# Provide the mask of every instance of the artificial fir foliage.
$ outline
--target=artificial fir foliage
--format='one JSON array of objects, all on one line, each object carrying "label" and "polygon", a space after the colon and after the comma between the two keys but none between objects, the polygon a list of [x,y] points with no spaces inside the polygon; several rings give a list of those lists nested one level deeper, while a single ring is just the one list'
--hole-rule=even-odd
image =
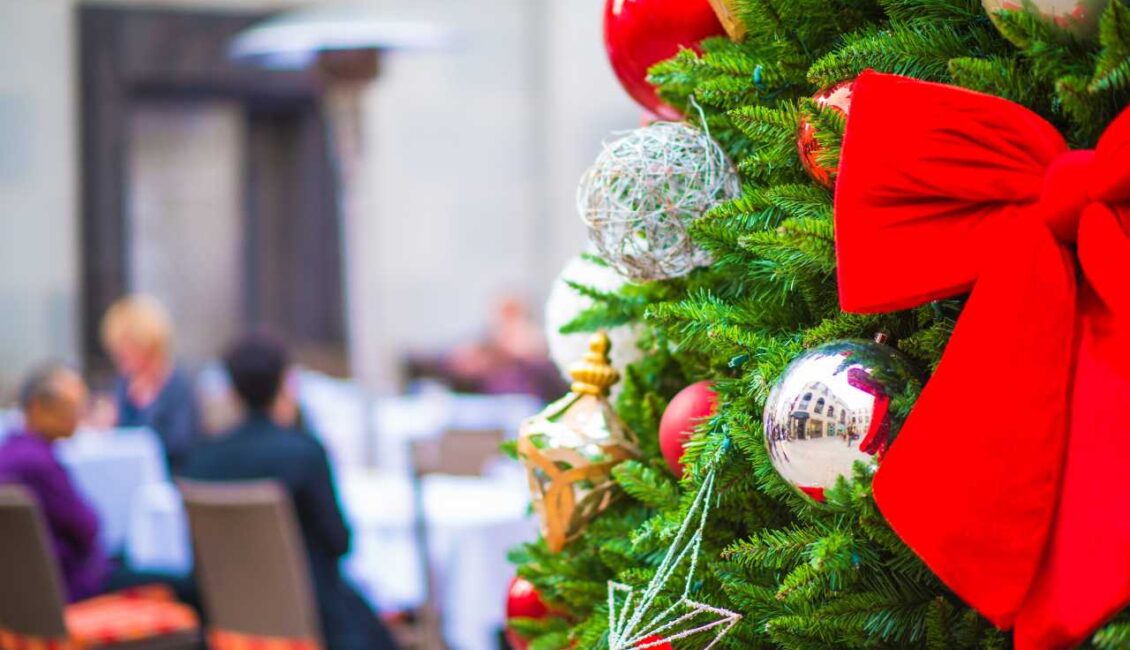
[{"label": "artificial fir foliage", "polygon": [[[1022,103],[1052,122],[1074,147],[1089,147],[1130,99],[1130,5],[1113,0],[1103,16],[1097,40],[1081,41],[1023,10],[987,16],[978,0],[734,0],[748,33],[739,44],[722,38],[705,41],[702,56],[688,50],[651,70],[662,97],[697,122],[701,119],[737,165],[745,186],[742,197],[718,206],[692,226],[692,235],[713,254],[714,264],[682,278],[601,292],[580,287],[596,304],[565,328],[582,332],[638,320],[645,324],[644,358],[628,368],[618,406],[622,418],[641,436],[642,460],[621,463],[613,474],[626,494],[560,554],[549,553],[541,541],[513,552],[519,571],[566,618],[514,622],[536,650],[600,648],[607,644],[607,581],[646,585],[709,471],[716,470],[717,496],[705,534],[694,599],[743,613],[744,617],[720,648],[1008,648],[1012,641],[952,595],[889,528],[870,497],[870,474],[858,467],[855,480],[827,491],[824,505],[800,497],[771,467],[762,436],[761,413],[769,388],[789,362],[805,349],[837,338],[869,338],[881,330],[927,374],[937,365],[963,301],[939,301],[908,312],[869,315],[843,314],[838,308],[832,216],[832,193],[809,179],[797,156],[797,124],[802,115],[816,128],[823,165],[835,168],[845,118],[834,111],[819,111],[811,96],[868,68],[967,87]],[[659,453],[655,432],[667,400],[687,384],[711,378],[721,406],[688,446],[684,480],[674,479]],[[1094,635],[1089,644],[1098,648],[1130,648],[1130,616],[1122,614]],[[895,399],[890,409],[904,416],[914,405]]]}]

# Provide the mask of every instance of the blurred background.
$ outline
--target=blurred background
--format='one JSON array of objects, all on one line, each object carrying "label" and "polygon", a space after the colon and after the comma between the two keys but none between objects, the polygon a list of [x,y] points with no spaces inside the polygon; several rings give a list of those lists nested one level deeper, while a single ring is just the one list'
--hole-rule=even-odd
[{"label": "blurred background", "polygon": [[[177,324],[176,356],[191,365],[205,364],[238,330],[264,324],[286,335],[302,363],[379,391],[395,391],[403,384],[406,356],[441,352],[481,335],[505,295],[539,307],[563,262],[580,250],[585,232],[573,209],[576,182],[610,131],[637,126],[640,113],[617,85],[600,44],[602,3],[537,0],[368,0],[363,2],[247,0],[0,0],[0,306],[0,395],[10,400],[20,372],[45,355],[80,361],[96,383],[108,367],[96,334],[101,314],[115,298],[135,290],[163,301]],[[268,16],[285,10],[292,30],[256,45],[295,50],[282,55],[236,58],[232,40]],[[320,29],[328,22],[361,27],[356,49],[338,57],[312,49],[344,31]]]},{"label": "blurred background", "polygon": [[[84,550],[132,571],[189,577],[200,545],[241,543],[199,533],[175,480],[197,448],[233,430],[243,417],[221,357],[230,342],[248,331],[268,331],[287,346],[292,361],[270,418],[313,435],[332,468],[332,487],[353,537],[341,573],[408,648],[498,649],[513,568],[506,561],[507,548],[536,536],[524,472],[498,452],[522,421],[568,389],[558,366],[549,360],[542,311],[556,276],[584,247],[585,229],[574,209],[577,182],[611,132],[639,126],[641,114],[615,80],[602,45],[602,0],[0,0],[0,474],[19,484],[31,454],[46,440],[60,467],[52,482],[74,481],[76,509],[92,508],[98,536]],[[73,384],[74,405],[58,402],[68,372],[56,368],[20,388],[30,369],[51,358],[78,370],[95,396],[91,410]],[[83,415],[78,425],[39,431],[29,413],[66,407]],[[555,312],[572,315],[580,306],[559,281]],[[240,457],[236,472],[250,475],[273,446]],[[0,544],[0,565],[27,566],[20,549]],[[13,617],[0,597],[0,630],[20,627]],[[125,303],[113,319],[105,314],[124,297],[141,294],[151,302]],[[558,362],[572,361],[585,349],[580,334]],[[318,516],[296,499],[299,519]]]}]

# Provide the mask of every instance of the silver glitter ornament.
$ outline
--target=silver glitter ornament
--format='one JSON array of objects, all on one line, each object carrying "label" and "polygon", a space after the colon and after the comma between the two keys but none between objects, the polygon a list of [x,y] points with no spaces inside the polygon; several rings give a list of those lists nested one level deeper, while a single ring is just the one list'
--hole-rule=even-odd
[{"label": "silver glitter ornament", "polygon": [[813,499],[822,501],[824,490],[833,486],[840,476],[850,480],[855,462],[876,465],[895,438],[903,420],[891,410],[892,400],[913,399],[921,385],[911,364],[901,353],[881,343],[862,340],[841,340],[821,345],[806,352],[790,363],[771,390],[763,413],[764,436],[772,463],[783,478]]},{"label": "silver glitter ornament", "polygon": [[691,239],[687,226],[716,204],[740,195],[741,187],[737,172],[718,144],[705,132],[679,122],[655,122],[608,143],[582,179],[577,192],[578,211],[589,229],[590,239],[604,259],[623,276],[633,281],[649,281],[678,277],[711,262],[710,255]]}]

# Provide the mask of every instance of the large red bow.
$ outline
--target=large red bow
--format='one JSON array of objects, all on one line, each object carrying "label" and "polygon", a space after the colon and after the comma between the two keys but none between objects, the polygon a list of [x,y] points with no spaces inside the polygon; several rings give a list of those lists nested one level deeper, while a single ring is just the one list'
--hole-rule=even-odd
[{"label": "large red bow", "polygon": [[1015,624],[1017,648],[1058,648],[1076,644],[1130,600],[1130,272],[1130,110],[1111,124],[1094,151],[1070,151],[1054,127],[1017,103],[948,86],[867,71],[856,80],[842,148],[835,209],[840,299],[845,311],[871,312],[910,308],[932,300],[971,293],[940,364],[880,467],[873,486],[876,500],[893,527],[947,585],[1003,629]]}]

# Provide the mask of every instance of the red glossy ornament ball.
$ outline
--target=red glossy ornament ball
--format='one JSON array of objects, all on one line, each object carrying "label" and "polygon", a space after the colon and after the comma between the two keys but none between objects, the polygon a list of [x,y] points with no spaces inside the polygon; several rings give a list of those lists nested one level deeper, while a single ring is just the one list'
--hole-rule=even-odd
[{"label": "red glossy ornament ball", "polygon": [[725,31],[708,0],[607,0],[604,23],[604,36],[607,53],[614,72],[627,92],[642,106],[664,119],[677,121],[683,117],[677,111],[660,100],[653,86],[647,82],[647,71],[652,65],[676,55],[682,47],[699,50],[699,42],[708,37],[724,35]]},{"label": "red glossy ornament ball", "polygon": [[[516,576],[511,582],[507,592],[506,607],[506,619],[517,618],[529,618],[538,619],[546,617],[549,613],[549,609],[541,599],[536,589],[529,581]],[[504,632],[508,643],[513,650],[527,650],[528,642],[508,626]]]},{"label": "red glossy ornament ball", "polygon": [[685,388],[672,399],[663,414],[659,428],[659,441],[662,454],[675,475],[681,477],[684,470],[681,460],[686,442],[701,421],[713,415],[716,411],[717,397],[710,381],[700,381]]},{"label": "red glossy ornament ball", "polygon": [[[799,127],[798,136],[798,148],[799,156],[803,166],[812,178],[829,189],[834,189],[834,181],[835,171],[819,164],[818,156],[822,148],[818,140],[815,126],[802,117]],[[850,108],[854,80],[848,80],[837,84],[815,95],[813,99],[822,109],[832,109],[841,113],[846,117]]]},{"label": "red glossy ornament ball", "polygon": [[662,637],[656,636],[647,636],[636,644],[636,648],[646,648],[646,650],[673,650],[673,647],[670,642],[665,641]]}]

